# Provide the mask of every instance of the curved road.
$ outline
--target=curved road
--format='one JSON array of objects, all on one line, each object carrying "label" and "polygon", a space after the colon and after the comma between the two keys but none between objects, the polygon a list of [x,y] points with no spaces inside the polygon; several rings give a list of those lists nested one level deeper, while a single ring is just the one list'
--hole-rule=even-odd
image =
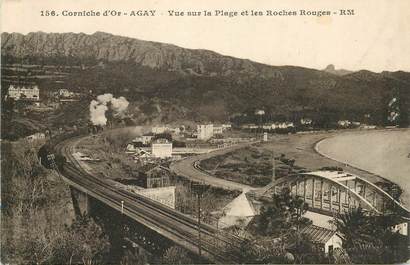
[{"label": "curved road", "polygon": [[219,178],[212,175],[204,171],[199,169],[197,165],[199,161],[204,160],[209,158],[227,153],[238,149],[247,146],[254,144],[255,142],[245,143],[236,145],[228,148],[222,149],[205,154],[189,157],[179,161],[172,163],[170,167],[171,171],[179,175],[198,182],[203,182],[209,185],[226,189],[231,190],[239,190],[245,192],[252,190],[257,189],[248,185]]}]

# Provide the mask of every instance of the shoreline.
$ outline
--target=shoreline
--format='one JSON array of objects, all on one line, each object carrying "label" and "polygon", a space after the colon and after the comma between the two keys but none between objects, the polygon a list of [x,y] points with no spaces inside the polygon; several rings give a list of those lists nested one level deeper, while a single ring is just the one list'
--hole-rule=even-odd
[{"label": "shoreline", "polygon": [[[353,162],[347,162],[342,159],[337,159],[326,153],[322,150],[320,150],[320,146],[324,141],[343,135],[339,133],[339,134],[330,135],[322,138],[316,141],[313,145],[313,149],[315,153],[324,158],[331,160],[335,162],[344,164],[346,166],[354,169],[360,172],[362,172],[368,175],[374,176],[375,179],[379,178],[386,182],[386,183],[390,183],[396,185],[401,189],[403,193],[400,197],[400,203],[407,209],[409,205],[403,200],[403,195],[410,192],[408,191],[401,185],[397,181],[390,179],[390,178],[363,168],[363,166],[358,165]],[[401,131],[409,131],[410,134],[410,128],[397,128],[393,129],[381,129],[369,131],[372,133],[389,132],[396,131],[394,132]],[[349,131],[342,134],[346,135],[359,135],[364,133],[364,131]]]}]

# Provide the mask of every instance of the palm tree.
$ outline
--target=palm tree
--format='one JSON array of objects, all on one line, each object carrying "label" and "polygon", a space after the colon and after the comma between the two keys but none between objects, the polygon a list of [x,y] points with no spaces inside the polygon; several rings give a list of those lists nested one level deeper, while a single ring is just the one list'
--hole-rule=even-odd
[{"label": "palm tree", "polygon": [[368,217],[365,213],[361,207],[351,209],[347,212],[343,213],[338,213],[335,217],[331,222],[335,225],[337,230],[343,241],[344,247],[352,247],[358,244],[369,242],[369,232],[371,229],[371,224]]}]

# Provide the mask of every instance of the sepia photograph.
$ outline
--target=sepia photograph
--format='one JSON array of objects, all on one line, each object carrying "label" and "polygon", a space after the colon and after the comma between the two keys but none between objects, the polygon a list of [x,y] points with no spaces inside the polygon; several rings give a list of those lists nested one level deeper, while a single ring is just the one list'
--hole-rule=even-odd
[{"label": "sepia photograph", "polygon": [[1,229],[0,264],[73,265],[217,264],[410,264],[410,2],[406,0],[311,0],[289,1],[277,0],[141,1],[87,0],[2,0],[0,4],[1,50]]}]

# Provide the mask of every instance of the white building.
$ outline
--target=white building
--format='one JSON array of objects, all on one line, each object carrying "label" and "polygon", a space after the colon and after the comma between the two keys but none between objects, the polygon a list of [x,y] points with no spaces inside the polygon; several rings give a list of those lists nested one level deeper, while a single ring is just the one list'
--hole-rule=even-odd
[{"label": "white building", "polygon": [[357,121],[354,121],[353,120],[352,125],[355,126],[359,127],[361,124],[361,123]]},{"label": "white building", "polygon": [[313,122],[312,119],[308,118],[302,118],[301,120],[300,118],[300,123],[303,125],[312,125]]},{"label": "white building", "polygon": [[167,131],[168,131],[169,128],[166,126],[155,126],[151,128],[151,132],[155,134],[161,134]]},{"label": "white building", "polygon": [[60,97],[70,97],[72,96],[72,92],[71,92],[67,89],[59,89],[58,94]]},{"label": "white building", "polygon": [[197,127],[198,139],[203,140],[207,140],[214,136],[214,128],[213,124],[203,124],[201,125],[197,125]]},{"label": "white building", "polygon": [[36,140],[45,139],[46,137],[47,136],[43,133],[36,133],[32,135],[26,137],[27,140],[32,141]]},{"label": "white building", "polygon": [[14,98],[16,100],[24,99],[33,100],[40,100],[40,94],[39,96],[40,91],[37,85],[31,86],[19,86],[10,85],[8,91],[8,95],[10,98]]},{"label": "white building", "polygon": [[222,124],[222,127],[226,130],[233,128],[232,127],[232,125],[230,124]]},{"label": "white building", "polygon": [[222,125],[220,126],[215,126],[214,124],[213,129],[213,134],[215,135],[219,134],[223,134],[224,130],[225,130],[223,126]]},{"label": "white building", "polygon": [[339,126],[342,127],[347,127],[351,125],[351,122],[348,120],[339,120],[338,123]]},{"label": "white building", "polygon": [[272,130],[273,129],[285,129],[294,127],[294,126],[293,122],[276,122],[271,125]]},{"label": "white building", "polygon": [[170,142],[166,139],[158,139],[153,143],[152,144],[152,154],[154,157],[161,158],[167,158],[172,157],[172,143]]}]

